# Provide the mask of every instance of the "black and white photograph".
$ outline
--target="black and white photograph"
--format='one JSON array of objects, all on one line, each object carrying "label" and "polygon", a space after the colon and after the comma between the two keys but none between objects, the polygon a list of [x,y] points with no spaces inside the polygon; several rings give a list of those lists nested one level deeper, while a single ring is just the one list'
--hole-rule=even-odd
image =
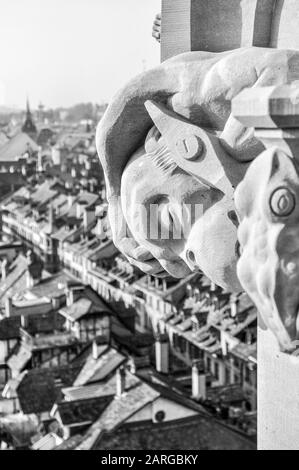
[{"label": "black and white photograph", "polygon": [[299,450],[299,0],[0,0],[0,451],[94,450],[98,464],[133,468],[146,464],[199,466],[203,450]]}]

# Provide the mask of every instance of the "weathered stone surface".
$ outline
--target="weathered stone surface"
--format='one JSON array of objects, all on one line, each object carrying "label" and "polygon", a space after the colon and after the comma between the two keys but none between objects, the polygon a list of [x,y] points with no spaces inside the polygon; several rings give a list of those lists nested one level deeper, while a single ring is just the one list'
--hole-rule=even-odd
[{"label": "weathered stone surface", "polygon": [[[281,51],[258,48],[247,48],[218,54],[201,52],[182,54],[135,78],[117,94],[99,125],[97,132],[97,148],[104,170],[107,184],[110,218],[115,244],[131,261],[146,272],[158,275],[172,274],[182,278],[191,269],[201,269],[216,283],[232,290],[240,289],[235,272],[236,256],[236,220],[232,201],[234,188],[243,178],[249,162],[262,152],[264,147],[253,135],[253,131],[242,124],[231,114],[231,100],[242,90],[249,87],[260,87],[291,82],[299,78],[299,53],[295,51]],[[169,228],[172,224],[168,209],[169,199],[179,205],[186,199],[194,204],[204,200],[202,215],[194,218],[191,228],[175,247],[170,242],[159,235],[153,239],[142,233],[142,224],[134,207],[151,199],[156,203],[161,200],[162,214],[158,217],[165,217],[164,226]]]},{"label": "weathered stone surface", "polygon": [[233,114],[247,127],[253,127],[257,129],[272,128],[287,129],[299,127],[299,82],[295,82],[290,85],[285,85],[262,88],[250,89],[245,90],[239,95],[237,99],[233,100],[232,109]]},{"label": "weathered stone surface", "polygon": [[220,52],[250,46],[269,47],[271,38],[271,29],[272,17],[276,1],[270,0],[162,0],[161,57],[162,61],[181,53],[192,51],[200,51]]},{"label": "weathered stone surface", "polygon": [[279,351],[278,344],[270,330],[267,331],[259,329],[258,334],[258,431],[258,450],[298,450],[299,446],[299,422],[298,417],[299,409],[298,380],[299,360],[298,355],[292,356],[286,354]]},{"label": "weathered stone surface", "polygon": [[298,210],[299,190],[298,154],[299,144],[299,127],[297,98],[299,88],[296,84],[266,88],[262,90],[245,90],[233,102],[233,113],[243,124],[248,125],[255,122],[255,134],[267,148],[250,166],[242,182],[235,191],[235,200],[240,222],[238,236],[242,252],[238,265],[238,273],[240,281],[257,306],[265,324],[270,328],[277,338],[282,350],[290,352],[297,350],[299,297],[297,286],[299,278],[299,214]]},{"label": "weathered stone surface", "polygon": [[299,49],[299,43],[298,27],[299,23],[298,0],[162,0],[161,57],[163,61],[180,53],[192,51],[202,51],[219,52],[249,46],[278,48],[283,49]]},{"label": "weathered stone surface", "polygon": [[241,255],[237,268],[239,279],[247,292],[255,303],[264,322],[276,336],[283,351],[292,351],[297,348],[298,324],[297,320],[299,303],[299,292],[297,287],[299,280],[299,176],[298,169],[293,159],[277,148],[273,147],[260,155],[251,165],[243,181],[238,187],[235,194],[236,207],[240,222],[238,236],[241,247]]},{"label": "weathered stone surface", "polygon": [[280,48],[299,49],[299,37],[298,33],[299,17],[298,0],[277,0],[275,6],[272,25],[271,30],[271,36],[270,47]]}]

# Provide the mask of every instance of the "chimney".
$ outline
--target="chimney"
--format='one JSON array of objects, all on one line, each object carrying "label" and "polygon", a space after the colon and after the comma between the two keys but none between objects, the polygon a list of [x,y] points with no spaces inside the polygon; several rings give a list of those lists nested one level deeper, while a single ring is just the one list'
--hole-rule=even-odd
[{"label": "chimney", "polygon": [[27,263],[27,267],[28,265],[26,276],[27,274],[27,288],[31,288],[35,285],[39,283],[42,277],[43,265],[43,263],[38,258],[32,250],[28,250],[26,254]]},{"label": "chimney", "polygon": [[83,285],[79,285],[81,286],[72,287],[68,287],[66,293],[67,306],[73,305],[80,297],[85,289],[85,286]]},{"label": "chimney", "polygon": [[195,288],[194,291],[194,298],[195,302],[199,302],[200,300],[200,292],[198,288]]},{"label": "chimney", "polygon": [[1,264],[1,274],[2,282],[6,280],[7,274],[7,263],[8,265],[7,259],[4,259]]},{"label": "chimney", "polygon": [[191,298],[193,294],[193,290],[191,285],[189,283],[186,287],[186,294],[188,298]]},{"label": "chimney", "polygon": [[78,201],[76,205],[76,218],[80,219],[83,215],[84,211],[84,206],[86,206],[86,203],[82,202],[83,201]]},{"label": "chimney", "polygon": [[92,222],[95,218],[95,207],[93,206],[88,206],[90,207],[86,207],[83,211],[83,226],[85,231],[87,231],[88,228]]},{"label": "chimney", "polygon": [[75,201],[75,195],[73,193],[69,193],[67,197],[68,201],[68,205],[69,209],[72,207]]},{"label": "chimney", "polygon": [[25,315],[21,315],[21,327],[24,329],[28,328],[28,317]]},{"label": "chimney", "polygon": [[51,298],[52,308],[55,310],[59,308],[60,306],[60,300],[59,296],[54,296]]},{"label": "chimney", "polygon": [[231,295],[230,300],[231,317],[234,318],[236,317],[238,312],[237,305],[237,299],[236,295]]},{"label": "chimney", "polygon": [[96,340],[93,340],[92,345],[92,356],[94,360],[97,360],[99,357],[99,348]]},{"label": "chimney", "polygon": [[50,233],[52,234],[54,230],[55,226],[55,210],[52,203],[50,203],[49,208],[49,219]]},{"label": "chimney", "polygon": [[87,159],[85,161],[85,168],[88,172],[91,168],[91,161]]},{"label": "chimney", "polygon": [[204,364],[202,360],[197,360],[199,361],[194,361],[192,367],[192,397],[197,400],[201,398],[202,399],[206,399],[206,377],[205,373]]},{"label": "chimney", "polygon": [[167,335],[159,333],[158,333],[156,337],[155,349],[156,365],[156,369],[158,372],[166,374],[169,373],[169,343]]},{"label": "chimney", "polygon": [[125,368],[126,367],[122,366],[116,370],[116,396],[120,398],[124,393],[125,392],[126,380],[126,373]]},{"label": "chimney", "polygon": [[216,284],[213,282],[211,282],[210,289],[211,292],[214,292],[216,289]]},{"label": "chimney", "polygon": [[8,296],[5,301],[5,315],[6,317],[10,317],[12,316],[13,304],[12,298],[9,296]]},{"label": "chimney", "polygon": [[43,170],[42,153],[42,147],[39,146],[38,150],[37,163],[37,172],[42,172]]}]

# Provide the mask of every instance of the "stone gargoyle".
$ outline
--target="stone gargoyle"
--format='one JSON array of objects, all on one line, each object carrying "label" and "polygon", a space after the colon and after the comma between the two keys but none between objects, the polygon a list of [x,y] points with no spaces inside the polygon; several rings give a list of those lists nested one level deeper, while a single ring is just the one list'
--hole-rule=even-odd
[{"label": "stone gargoyle", "polygon": [[235,194],[236,207],[240,222],[238,233],[241,249],[241,253],[237,269],[240,281],[256,305],[264,323],[276,336],[282,350],[290,352],[298,348],[298,333],[299,293],[298,289],[299,277],[298,261],[299,257],[299,203],[299,167],[298,162],[276,146],[263,152],[250,166],[243,181],[239,185]]},{"label": "stone gargoyle", "polygon": [[[260,87],[290,83],[299,78],[299,53],[294,51],[257,48],[251,47],[222,53],[194,52],[181,54],[142,74],[130,82],[115,96],[98,126],[97,133],[97,148],[106,179],[110,221],[115,245],[126,255],[129,260],[145,272],[153,275],[183,277],[191,271],[201,270],[216,284],[235,292],[242,291],[236,268],[239,256],[237,233],[239,221],[235,211],[234,193],[237,186],[242,180],[251,162],[264,151],[264,145],[253,135],[253,129],[247,128],[231,115],[231,100],[245,88]],[[147,214],[152,204],[155,208],[158,222],[155,237],[146,229],[139,207],[145,207]],[[252,177],[260,181],[259,168],[251,167]],[[184,218],[178,208],[184,206],[190,217]],[[161,235],[164,226],[171,233],[168,238]],[[176,237],[172,234],[179,227],[182,231],[182,237]],[[253,216],[255,230],[262,230],[262,224],[257,223]],[[262,232],[261,243],[267,243],[267,232]],[[267,278],[260,264],[259,279]],[[279,205],[279,194],[271,202]],[[201,211],[192,210],[199,205]],[[247,229],[251,231],[249,218]]]}]

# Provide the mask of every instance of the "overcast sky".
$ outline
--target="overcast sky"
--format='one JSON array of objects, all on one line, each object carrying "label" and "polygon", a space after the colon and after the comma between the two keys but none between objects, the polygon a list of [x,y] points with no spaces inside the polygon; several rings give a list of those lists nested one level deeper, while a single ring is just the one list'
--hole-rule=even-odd
[{"label": "overcast sky", "polygon": [[160,53],[158,43],[151,38],[152,23],[155,15],[160,9],[161,0],[0,0],[0,46],[1,50],[0,85],[0,104],[24,107],[27,93],[34,108],[41,100],[46,107],[66,106],[85,101],[101,102],[109,100],[117,90],[131,77],[142,71],[144,66],[150,68],[159,62]]}]

